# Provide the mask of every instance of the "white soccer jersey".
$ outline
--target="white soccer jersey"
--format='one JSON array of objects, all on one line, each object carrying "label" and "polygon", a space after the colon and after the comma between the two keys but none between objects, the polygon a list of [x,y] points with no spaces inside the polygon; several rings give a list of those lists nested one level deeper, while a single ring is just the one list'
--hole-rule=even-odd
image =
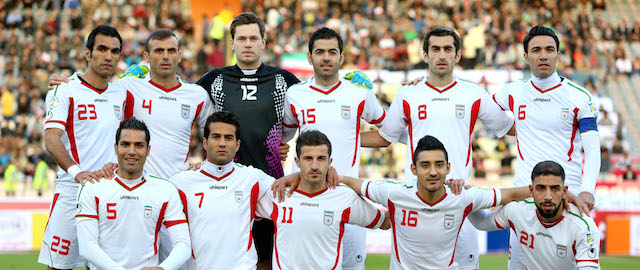
[{"label": "white soccer jersey", "polygon": [[516,125],[516,137],[518,150],[514,186],[528,186],[531,182],[531,172],[536,164],[543,161],[550,160],[557,162],[563,167],[566,175],[566,184],[571,192],[578,195],[581,191],[582,179],[582,158],[578,149],[580,144],[579,121],[585,118],[597,118],[597,109],[591,101],[591,95],[584,89],[566,78],[562,78],[560,84],[544,90],[535,86],[531,79],[514,81],[492,96],[496,103],[505,110],[509,110],[514,113]]},{"label": "white soccer jersey", "polygon": [[187,222],[177,188],[167,180],[147,175],[140,180],[129,180],[121,179],[116,176],[114,180],[104,180],[92,184],[87,182],[78,192],[78,199],[76,223],[89,219],[97,219],[99,224],[99,244],[106,254],[117,263],[127,269],[139,269],[146,266],[158,266],[158,233],[163,223],[167,227]]},{"label": "white soccer jersey", "polygon": [[[47,114],[44,129],[55,128],[65,130],[61,139],[66,149],[76,164],[80,166],[83,171],[91,171],[99,169],[108,162],[116,162],[116,157],[113,148],[115,144],[115,135],[121,121],[125,119],[125,101],[127,97],[127,91],[111,83],[102,91],[96,89],[80,79],[77,74],[70,76],[68,83],[63,83],[49,92],[47,103]],[[65,170],[67,168],[59,168],[57,182],[75,183],[71,177]]]},{"label": "white soccer jersey", "polygon": [[491,99],[488,93],[480,85],[455,78],[452,84],[442,89],[437,88],[429,84],[425,79],[414,85],[403,86],[397,92],[389,109],[385,125],[380,128],[379,135],[389,142],[398,142],[403,131],[408,127],[409,140],[407,144],[407,164],[405,170],[405,178],[413,177],[410,168],[414,150],[421,138],[427,135],[434,136],[443,143],[449,154],[449,161],[451,165],[451,170],[447,177],[451,179],[465,179],[467,183],[473,166],[471,156],[471,135],[478,119],[494,133],[498,137],[504,136],[513,125],[513,119],[502,111]]},{"label": "white soccer jersey", "polygon": [[454,257],[458,235],[465,219],[470,212],[495,206],[501,201],[501,192],[495,189],[484,190],[475,187],[464,191],[460,195],[454,196],[449,187],[445,187],[445,194],[440,200],[433,204],[426,203],[418,196],[418,190],[416,186],[394,181],[364,181],[360,192],[373,201],[379,203],[388,208],[393,232],[390,269],[446,269],[458,267]]},{"label": "white soccer jersey", "polygon": [[274,179],[260,170],[252,167],[231,162],[222,166],[214,165],[206,160],[199,171],[183,171],[176,174],[170,179],[178,188],[190,223],[189,227],[192,243],[193,257],[188,261],[189,269],[255,269],[257,261],[257,255],[254,245],[251,231],[258,201],[264,194],[269,192]]},{"label": "white soccer jersey", "polygon": [[379,228],[384,221],[384,214],[359,196],[351,189],[342,184],[334,189],[325,188],[324,190],[311,194],[296,190],[291,197],[286,198],[284,202],[278,203],[269,191],[260,201],[258,208],[258,215],[270,219],[274,222],[275,237],[272,264],[272,269],[342,269],[343,251],[343,237],[345,230],[345,224],[352,224],[370,228]]},{"label": "white soccer jersey", "polygon": [[213,110],[210,100],[206,92],[199,85],[185,83],[180,80],[178,86],[167,89],[155,83],[151,80],[128,77],[123,77],[115,83],[130,92],[131,106],[126,109],[131,111],[133,116],[145,122],[150,132],[150,152],[144,169],[151,174],[166,178],[188,167],[188,157],[192,126],[197,121],[200,127],[204,127],[207,118]]},{"label": "white soccer jersey", "polygon": [[[310,130],[317,130],[323,132],[328,138],[332,145],[332,164],[340,175],[358,177],[360,158],[360,118],[372,124],[379,124],[385,119],[385,113],[374,94],[369,90],[355,85],[347,81],[339,80],[337,84],[330,89],[324,90],[318,87],[313,77],[308,80],[290,87],[286,93],[285,102],[285,111],[283,125],[289,128],[299,128],[300,133]],[[294,171],[300,170],[294,163]]]},{"label": "white soccer jersey", "polygon": [[524,201],[512,202],[491,213],[479,226],[486,230],[494,230],[511,228],[519,242],[527,269],[534,270],[559,269],[575,269],[581,267],[594,267],[600,270],[599,261],[599,246],[600,242],[599,233],[595,223],[591,217],[578,215],[565,209],[562,216],[552,224],[547,224],[540,220],[535,204],[530,198]]}]

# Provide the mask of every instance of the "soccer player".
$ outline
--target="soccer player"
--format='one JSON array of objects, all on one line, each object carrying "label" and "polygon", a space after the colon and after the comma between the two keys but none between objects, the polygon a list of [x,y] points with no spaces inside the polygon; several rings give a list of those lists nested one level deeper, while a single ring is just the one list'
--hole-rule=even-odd
[{"label": "soccer player", "polygon": [[85,266],[86,262],[79,254],[74,216],[76,205],[77,189],[84,180],[94,181],[99,179],[98,175],[91,172],[98,169],[106,163],[115,160],[111,147],[115,144],[114,137],[119,124],[125,117],[124,109],[127,92],[123,89],[108,83],[119,60],[122,46],[122,39],[115,28],[103,24],[92,30],[86,42],[85,57],[88,63],[88,72],[83,75],[74,74],[69,78],[69,82],[61,84],[47,93],[47,113],[44,132],[45,146],[60,168],[58,174],[48,222],[45,231],[38,261],[40,263],[48,265],[48,269],[68,269]]},{"label": "soccer player", "polygon": [[484,230],[496,230],[511,228],[518,241],[517,245],[521,246],[525,268],[533,270],[558,269],[600,269],[599,262],[599,232],[595,223],[592,218],[587,216],[581,217],[573,206],[563,203],[568,189],[564,183],[565,179],[565,172],[561,165],[552,161],[544,161],[539,163],[533,168],[529,188],[533,201],[529,199],[509,203],[478,221],[470,220],[478,228]]},{"label": "soccer player", "polygon": [[[461,58],[461,42],[459,36],[451,29],[443,27],[435,27],[425,35],[423,46],[423,57],[428,63],[428,78],[421,80],[414,85],[406,85],[399,89],[388,111],[388,115],[384,125],[379,130],[362,133],[362,147],[386,147],[392,142],[398,142],[402,133],[408,128],[409,138],[407,150],[407,161],[413,160],[413,153],[419,139],[426,135],[432,135],[442,142],[451,154],[451,172],[446,176],[450,179],[463,179],[468,183],[473,164],[471,154],[471,137],[478,119],[497,136],[502,137],[512,128],[514,120],[493,103],[489,94],[481,86],[455,77],[453,73],[454,66]],[[456,258],[460,269],[479,269],[479,252],[477,246],[477,230],[467,223],[462,227]],[[412,179],[411,162],[407,162],[405,169],[405,179]]]},{"label": "soccer player", "polygon": [[444,269],[451,268],[458,269],[457,261],[454,256],[460,229],[469,213],[479,210],[507,203],[514,200],[522,200],[529,196],[528,188],[524,187],[517,188],[484,190],[473,187],[456,196],[451,194],[451,189],[444,184],[451,165],[448,161],[447,151],[442,143],[434,137],[428,135],[419,140],[413,156],[412,172],[417,178],[417,182],[367,181],[345,177],[341,181],[362,195],[388,208],[393,232],[393,243],[392,247],[390,269]]},{"label": "soccer player", "polygon": [[[343,41],[337,32],[328,28],[322,28],[313,33],[310,38],[309,45],[308,61],[314,67],[314,76],[308,80],[290,87],[286,94],[283,125],[286,127],[285,140],[289,140],[298,128],[301,133],[314,129],[325,133],[336,150],[331,157],[337,162],[332,163],[338,174],[353,177],[358,177],[360,161],[359,144],[361,118],[372,124],[381,125],[386,113],[373,93],[369,90],[341,80],[338,71],[344,60],[343,47]],[[366,230],[362,227],[348,224],[345,228],[343,269],[364,269],[364,264],[366,257]],[[293,171],[298,170],[297,163]]]},{"label": "soccer player", "polygon": [[[524,57],[531,69],[532,75],[531,79],[512,82],[492,96],[499,106],[514,113],[517,145],[518,151],[514,182],[514,186],[526,186],[530,184],[530,178],[533,167],[541,161],[550,160],[557,161],[565,170],[568,190],[582,199],[590,209],[595,201],[593,195],[600,166],[600,144],[596,121],[598,112],[588,91],[566,78],[558,76],[556,69],[558,58],[559,39],[552,30],[543,26],[536,26],[531,29],[523,41],[525,52]],[[511,253],[509,270],[525,270],[520,250],[519,240],[512,233],[510,239]],[[581,142],[585,153],[583,168],[579,148]]]},{"label": "soccer player", "polygon": [[[132,118],[121,124],[116,133],[116,142],[114,146],[119,166],[115,172],[116,176],[114,180],[107,180],[92,184],[85,184],[78,192],[78,199],[76,221],[80,255],[89,261],[91,269],[133,269],[154,270],[175,269],[184,264],[190,256],[190,242],[188,226],[178,192],[173,184],[164,179],[144,174],[143,169],[149,150],[150,133],[143,121]],[[162,223],[166,226],[173,242],[173,248],[168,258],[159,264],[158,249],[158,232]]]},{"label": "soccer player", "polygon": [[326,181],[327,172],[331,163],[332,144],[325,134],[316,130],[312,130],[301,133],[296,142],[296,163],[300,168],[300,175],[302,179],[292,196],[281,202],[275,201],[270,192],[261,199],[258,205],[258,215],[271,218],[275,225],[275,246],[272,261],[273,269],[342,269],[343,239],[346,224],[350,224],[370,228],[379,228],[388,229],[390,225],[389,220],[382,212],[359,196],[351,189],[342,185],[332,189],[328,189]]}]

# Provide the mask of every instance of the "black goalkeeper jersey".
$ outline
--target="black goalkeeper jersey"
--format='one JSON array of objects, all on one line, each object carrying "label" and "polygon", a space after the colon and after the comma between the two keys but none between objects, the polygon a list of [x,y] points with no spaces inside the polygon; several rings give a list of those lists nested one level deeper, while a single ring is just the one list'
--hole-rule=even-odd
[{"label": "black goalkeeper jersey", "polygon": [[240,135],[241,145],[236,157],[239,163],[253,166],[276,178],[281,178],[284,174],[278,149],[282,136],[282,130],[283,109],[286,90],[292,85],[300,82],[293,74],[286,70],[262,64],[257,70],[255,75],[245,75],[237,65],[213,70],[205,74],[197,83],[207,91],[215,107],[215,111],[227,111],[235,113],[239,119],[240,125]]}]

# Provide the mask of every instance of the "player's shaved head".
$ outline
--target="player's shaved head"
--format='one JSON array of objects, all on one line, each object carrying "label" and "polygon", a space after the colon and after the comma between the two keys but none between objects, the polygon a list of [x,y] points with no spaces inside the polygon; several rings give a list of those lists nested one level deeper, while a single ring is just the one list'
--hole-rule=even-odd
[{"label": "player's shaved head", "polygon": [[456,52],[460,51],[461,45],[461,40],[457,33],[453,30],[449,28],[443,27],[438,27],[431,29],[425,36],[423,42],[423,51],[428,53],[429,45],[429,38],[432,36],[438,36],[442,37],[449,36],[453,37],[454,41],[455,52]]},{"label": "player's shaved head", "polygon": [[150,41],[155,40],[164,40],[164,39],[172,37],[179,41],[179,40],[176,35],[172,32],[166,29],[159,29],[152,32],[147,39],[145,43],[145,48],[147,52],[150,52],[150,48],[149,45]]},{"label": "player's shaved head", "polygon": [[344,43],[342,39],[339,34],[335,31],[329,28],[324,27],[312,33],[308,46],[309,52],[313,52],[313,47],[316,40],[320,39],[327,40],[334,39],[334,38],[338,41],[338,45],[339,51],[341,54],[343,51]]},{"label": "player's shaved head", "polygon": [[422,151],[427,151],[438,150],[443,152],[444,153],[445,161],[448,162],[448,154],[443,144],[436,138],[432,136],[428,135],[427,135],[422,138],[419,141],[417,145],[413,155],[413,164],[416,165],[417,159],[417,158]]},{"label": "player's shaved head", "polygon": [[236,27],[241,26],[239,25],[257,24],[259,28],[260,32],[261,38],[265,38],[265,25],[263,21],[255,14],[251,12],[243,12],[235,17],[232,22],[230,26],[230,31],[232,39],[236,38],[235,37],[236,31]]},{"label": "player's shaved head", "polygon": [[212,123],[220,122],[230,124],[235,126],[236,130],[235,135],[237,140],[239,140],[240,126],[239,120],[235,114],[231,112],[225,111],[216,112],[208,117],[204,129],[204,138],[208,138],[211,132],[210,127]]},{"label": "player's shaved head", "polygon": [[325,134],[317,130],[310,130],[300,134],[296,141],[296,155],[300,158],[302,147],[307,146],[316,146],[327,145],[329,157],[331,155],[332,149],[330,141]]},{"label": "player's shaved head", "polygon": [[561,165],[559,163],[552,161],[544,161],[539,163],[533,168],[531,178],[533,183],[538,176],[551,175],[560,177],[560,178],[563,184],[564,183],[565,177],[565,172]]},{"label": "player's shaved head", "polygon": [[541,25],[537,25],[530,30],[528,34],[523,40],[523,44],[525,52],[526,53],[528,53],[529,45],[529,43],[534,37],[539,36],[548,36],[554,39],[556,46],[556,52],[559,48],[559,40],[555,32],[550,28]]},{"label": "player's shaved head", "polygon": [[95,41],[97,35],[102,35],[110,37],[114,37],[118,39],[120,43],[119,51],[120,50],[122,49],[122,39],[118,32],[116,28],[106,25],[100,25],[98,26],[92,30],[87,39],[86,46],[87,49],[91,52],[93,52]]},{"label": "player's shaved head", "polygon": [[122,130],[127,129],[143,131],[145,134],[145,140],[147,144],[148,145],[149,145],[150,139],[150,134],[149,130],[144,122],[134,117],[131,118],[121,123],[116,133],[116,145],[120,140]]}]

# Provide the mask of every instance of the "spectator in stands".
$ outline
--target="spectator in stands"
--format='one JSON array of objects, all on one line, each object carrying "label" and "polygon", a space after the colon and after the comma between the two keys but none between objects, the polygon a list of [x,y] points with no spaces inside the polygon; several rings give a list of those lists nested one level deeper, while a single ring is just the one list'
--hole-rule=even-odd
[{"label": "spectator in stands", "polygon": [[606,179],[610,170],[610,163],[611,163],[610,159],[611,159],[609,150],[606,146],[602,145],[601,148],[601,163],[600,170],[599,179]]},{"label": "spectator in stands", "polygon": [[626,166],[626,169],[623,175],[623,180],[637,180],[637,176],[635,172],[632,169],[631,163]]},{"label": "spectator in stands", "polygon": [[616,59],[615,65],[619,74],[623,74],[628,76],[632,76],[631,75],[633,71],[633,65],[631,59],[628,58],[626,53],[623,53],[620,58]]}]

